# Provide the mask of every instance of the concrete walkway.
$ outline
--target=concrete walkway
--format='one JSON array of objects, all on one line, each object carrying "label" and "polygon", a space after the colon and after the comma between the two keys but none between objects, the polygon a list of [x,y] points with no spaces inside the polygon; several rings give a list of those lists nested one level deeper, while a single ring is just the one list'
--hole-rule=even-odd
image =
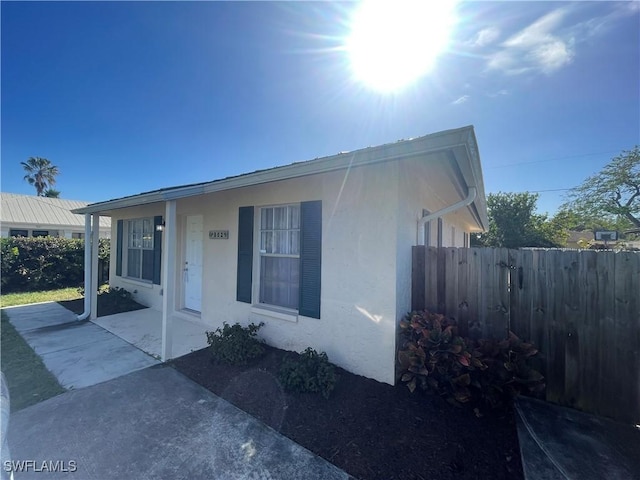
[{"label": "concrete walkway", "polygon": [[4,308],[11,323],[32,348],[43,360],[46,366],[57,378],[60,384],[66,389],[81,388],[103,382],[158,363],[158,361],[115,335],[88,321],[78,322],[75,314],[54,302]]},{"label": "concrete walkway", "polygon": [[632,425],[626,425],[575,410],[524,397],[520,397],[516,400],[518,431],[525,480],[589,480],[616,479],[635,480],[640,479],[640,430]]},{"label": "concrete walkway", "polygon": [[9,443],[13,460],[34,460],[39,466],[44,461],[61,461],[61,466],[68,469],[72,461],[77,471],[72,473],[28,473],[15,476],[21,479],[80,478],[88,480],[133,478],[142,480],[163,479],[329,480],[350,478],[346,473],[283,436],[185,377],[170,367],[163,365],[142,370],[95,386],[68,392],[13,414],[10,422]]}]

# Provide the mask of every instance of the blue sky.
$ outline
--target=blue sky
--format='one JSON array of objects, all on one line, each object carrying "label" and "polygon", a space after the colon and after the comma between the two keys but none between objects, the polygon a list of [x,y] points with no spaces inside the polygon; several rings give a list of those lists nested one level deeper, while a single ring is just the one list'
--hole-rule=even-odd
[{"label": "blue sky", "polygon": [[616,154],[640,142],[640,2],[474,2],[458,4],[449,42],[429,72],[404,89],[382,94],[355,79],[344,47],[358,3],[230,2],[1,2],[1,173],[2,191],[31,194],[36,191],[24,181],[20,162],[33,155],[49,158],[61,171],[56,187],[64,198],[99,201],[163,187],[204,181],[474,124],[480,150],[486,191],[540,191],[539,210],[553,213],[562,201],[563,191],[547,191],[572,187],[600,169]]}]

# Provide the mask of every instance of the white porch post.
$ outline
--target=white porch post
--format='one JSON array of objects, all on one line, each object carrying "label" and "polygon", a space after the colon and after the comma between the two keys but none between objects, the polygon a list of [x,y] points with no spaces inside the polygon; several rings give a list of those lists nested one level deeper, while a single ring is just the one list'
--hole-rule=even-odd
[{"label": "white porch post", "polygon": [[[91,248],[91,276],[92,278],[90,283],[91,287],[91,314],[90,318],[94,320],[97,318],[97,295],[99,286],[98,275],[98,264],[99,242],[99,222],[100,216],[96,212],[92,217]],[[85,288],[85,290],[85,296],[87,293]]]},{"label": "white porch post", "polygon": [[163,290],[162,313],[162,360],[166,361],[172,358],[172,343],[173,329],[171,316],[174,310],[175,286],[175,272],[176,274],[175,255],[177,244],[176,200],[168,200],[165,205],[164,229],[162,251],[162,286]]}]

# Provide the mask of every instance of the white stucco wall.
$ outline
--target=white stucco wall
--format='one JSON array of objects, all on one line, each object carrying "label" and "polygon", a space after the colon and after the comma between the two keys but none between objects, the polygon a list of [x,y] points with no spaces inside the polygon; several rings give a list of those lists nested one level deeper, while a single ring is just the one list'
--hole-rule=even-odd
[{"label": "white stucco wall", "polygon": [[[182,309],[182,266],[184,262],[184,221],[187,215],[202,214],[204,223],[204,259],[201,321],[212,329],[227,323],[265,322],[260,334],[270,345],[299,352],[309,346],[327,352],[331,361],[352,372],[393,385],[395,378],[396,323],[410,308],[411,278],[411,247],[417,241],[417,222],[425,208],[434,211],[447,205],[449,198],[441,198],[432,187],[432,177],[416,175],[417,163],[390,162],[346,171],[339,171],[177,200],[178,231],[177,262],[175,301],[177,310]],[[321,319],[292,315],[274,314],[258,305],[252,305],[236,301],[238,210],[242,206],[255,206],[254,240],[257,253],[259,207],[322,199],[323,217]],[[111,284],[135,292],[137,301],[159,310],[163,307],[161,286],[115,276],[116,242],[112,242]],[[114,211],[112,238],[116,238],[117,220],[164,215],[164,203]],[[444,220],[444,245],[462,245],[465,219],[452,214]],[[254,303],[258,301],[259,255],[254,253]],[[229,240],[212,240],[207,237],[210,230],[229,230]],[[456,226],[456,239],[450,238],[451,224]],[[435,240],[435,225],[431,235]]]},{"label": "white stucco wall", "polygon": [[[183,262],[184,238],[182,221],[188,214],[202,214],[204,221],[204,264],[201,320],[213,329],[225,322],[234,323],[265,322],[260,334],[269,344],[288,350],[300,351],[309,346],[327,352],[331,361],[350,371],[388,383],[394,383],[394,371],[396,310],[396,280],[395,276],[396,244],[395,220],[398,194],[393,163],[302,178],[178,200],[177,207],[179,230],[176,257],[179,267]],[[238,208],[242,206],[256,206],[256,223],[259,218],[259,207],[322,199],[323,223],[321,319],[275,315],[257,306],[236,301]],[[160,286],[115,276],[116,246],[112,241],[111,284],[134,292],[138,301],[159,310],[162,300]],[[164,204],[118,210],[112,218],[113,238],[118,220],[160,215],[164,214]],[[229,240],[209,240],[208,230],[230,230]],[[259,255],[254,256],[254,302],[257,302],[258,267]],[[184,304],[179,287],[175,293],[177,309]],[[181,269],[177,270],[176,281],[181,285]],[[254,240],[259,240],[255,223]]]}]

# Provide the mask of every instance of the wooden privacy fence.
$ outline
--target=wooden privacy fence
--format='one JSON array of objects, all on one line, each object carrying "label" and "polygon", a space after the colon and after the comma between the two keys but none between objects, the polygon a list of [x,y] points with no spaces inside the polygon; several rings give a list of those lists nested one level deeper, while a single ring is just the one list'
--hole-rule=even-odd
[{"label": "wooden privacy fence", "polygon": [[452,317],[457,321],[462,335],[503,337],[510,330],[523,339],[532,342],[537,346],[547,386],[546,397],[549,401],[629,422],[640,423],[640,252],[545,249],[512,250],[501,248],[442,248],[413,246],[412,310],[426,309]]}]

